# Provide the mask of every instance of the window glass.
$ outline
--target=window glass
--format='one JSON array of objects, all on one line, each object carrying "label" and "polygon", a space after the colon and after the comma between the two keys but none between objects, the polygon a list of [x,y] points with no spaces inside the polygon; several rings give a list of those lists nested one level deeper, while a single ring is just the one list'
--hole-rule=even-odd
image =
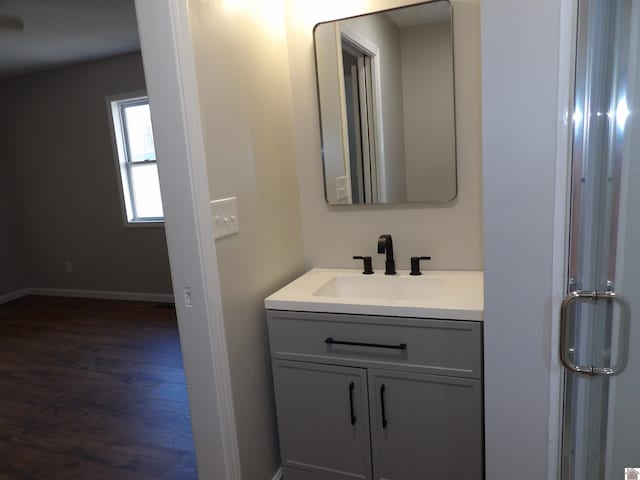
[{"label": "window glass", "polygon": [[124,107],[127,142],[129,149],[129,162],[139,162],[156,159],[149,104],[144,104]]},{"label": "window glass", "polygon": [[131,170],[131,176],[133,193],[135,200],[136,216],[139,218],[163,218],[163,212],[157,167],[156,163],[144,164],[132,165]]}]

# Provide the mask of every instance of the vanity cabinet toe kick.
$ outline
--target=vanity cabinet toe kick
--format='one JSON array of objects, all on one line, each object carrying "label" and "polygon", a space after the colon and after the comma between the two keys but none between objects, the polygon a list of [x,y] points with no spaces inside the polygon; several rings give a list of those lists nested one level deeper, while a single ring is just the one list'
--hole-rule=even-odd
[{"label": "vanity cabinet toe kick", "polygon": [[464,466],[465,478],[484,479],[483,451],[482,322],[268,310],[267,314],[282,462],[286,480],[374,479],[400,480],[445,479],[460,475],[460,467]]}]

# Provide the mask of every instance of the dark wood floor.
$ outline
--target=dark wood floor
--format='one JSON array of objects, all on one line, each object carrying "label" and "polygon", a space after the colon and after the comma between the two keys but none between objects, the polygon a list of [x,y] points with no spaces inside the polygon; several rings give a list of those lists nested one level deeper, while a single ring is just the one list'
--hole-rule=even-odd
[{"label": "dark wood floor", "polygon": [[139,302],[75,299],[30,296],[0,306],[0,480],[28,479],[33,480],[144,480],[148,479],[189,480],[197,478],[188,404],[174,308],[165,305]]}]

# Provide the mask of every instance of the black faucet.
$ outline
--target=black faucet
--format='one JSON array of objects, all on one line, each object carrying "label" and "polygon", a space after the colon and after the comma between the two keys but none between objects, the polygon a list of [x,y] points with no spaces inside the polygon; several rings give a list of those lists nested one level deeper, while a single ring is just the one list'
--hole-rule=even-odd
[{"label": "black faucet", "polygon": [[379,237],[378,242],[378,254],[386,253],[385,270],[385,275],[396,275],[392,238],[390,234],[384,234]]}]

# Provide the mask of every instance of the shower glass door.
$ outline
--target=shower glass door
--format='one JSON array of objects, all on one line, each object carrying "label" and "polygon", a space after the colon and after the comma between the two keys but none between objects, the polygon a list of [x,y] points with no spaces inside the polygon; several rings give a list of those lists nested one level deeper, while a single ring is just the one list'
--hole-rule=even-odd
[{"label": "shower glass door", "polygon": [[640,467],[640,310],[640,117],[640,0],[579,0],[573,123],[572,174],[569,282],[562,312],[560,358],[566,367],[561,468],[563,480],[622,480],[627,467]]}]

